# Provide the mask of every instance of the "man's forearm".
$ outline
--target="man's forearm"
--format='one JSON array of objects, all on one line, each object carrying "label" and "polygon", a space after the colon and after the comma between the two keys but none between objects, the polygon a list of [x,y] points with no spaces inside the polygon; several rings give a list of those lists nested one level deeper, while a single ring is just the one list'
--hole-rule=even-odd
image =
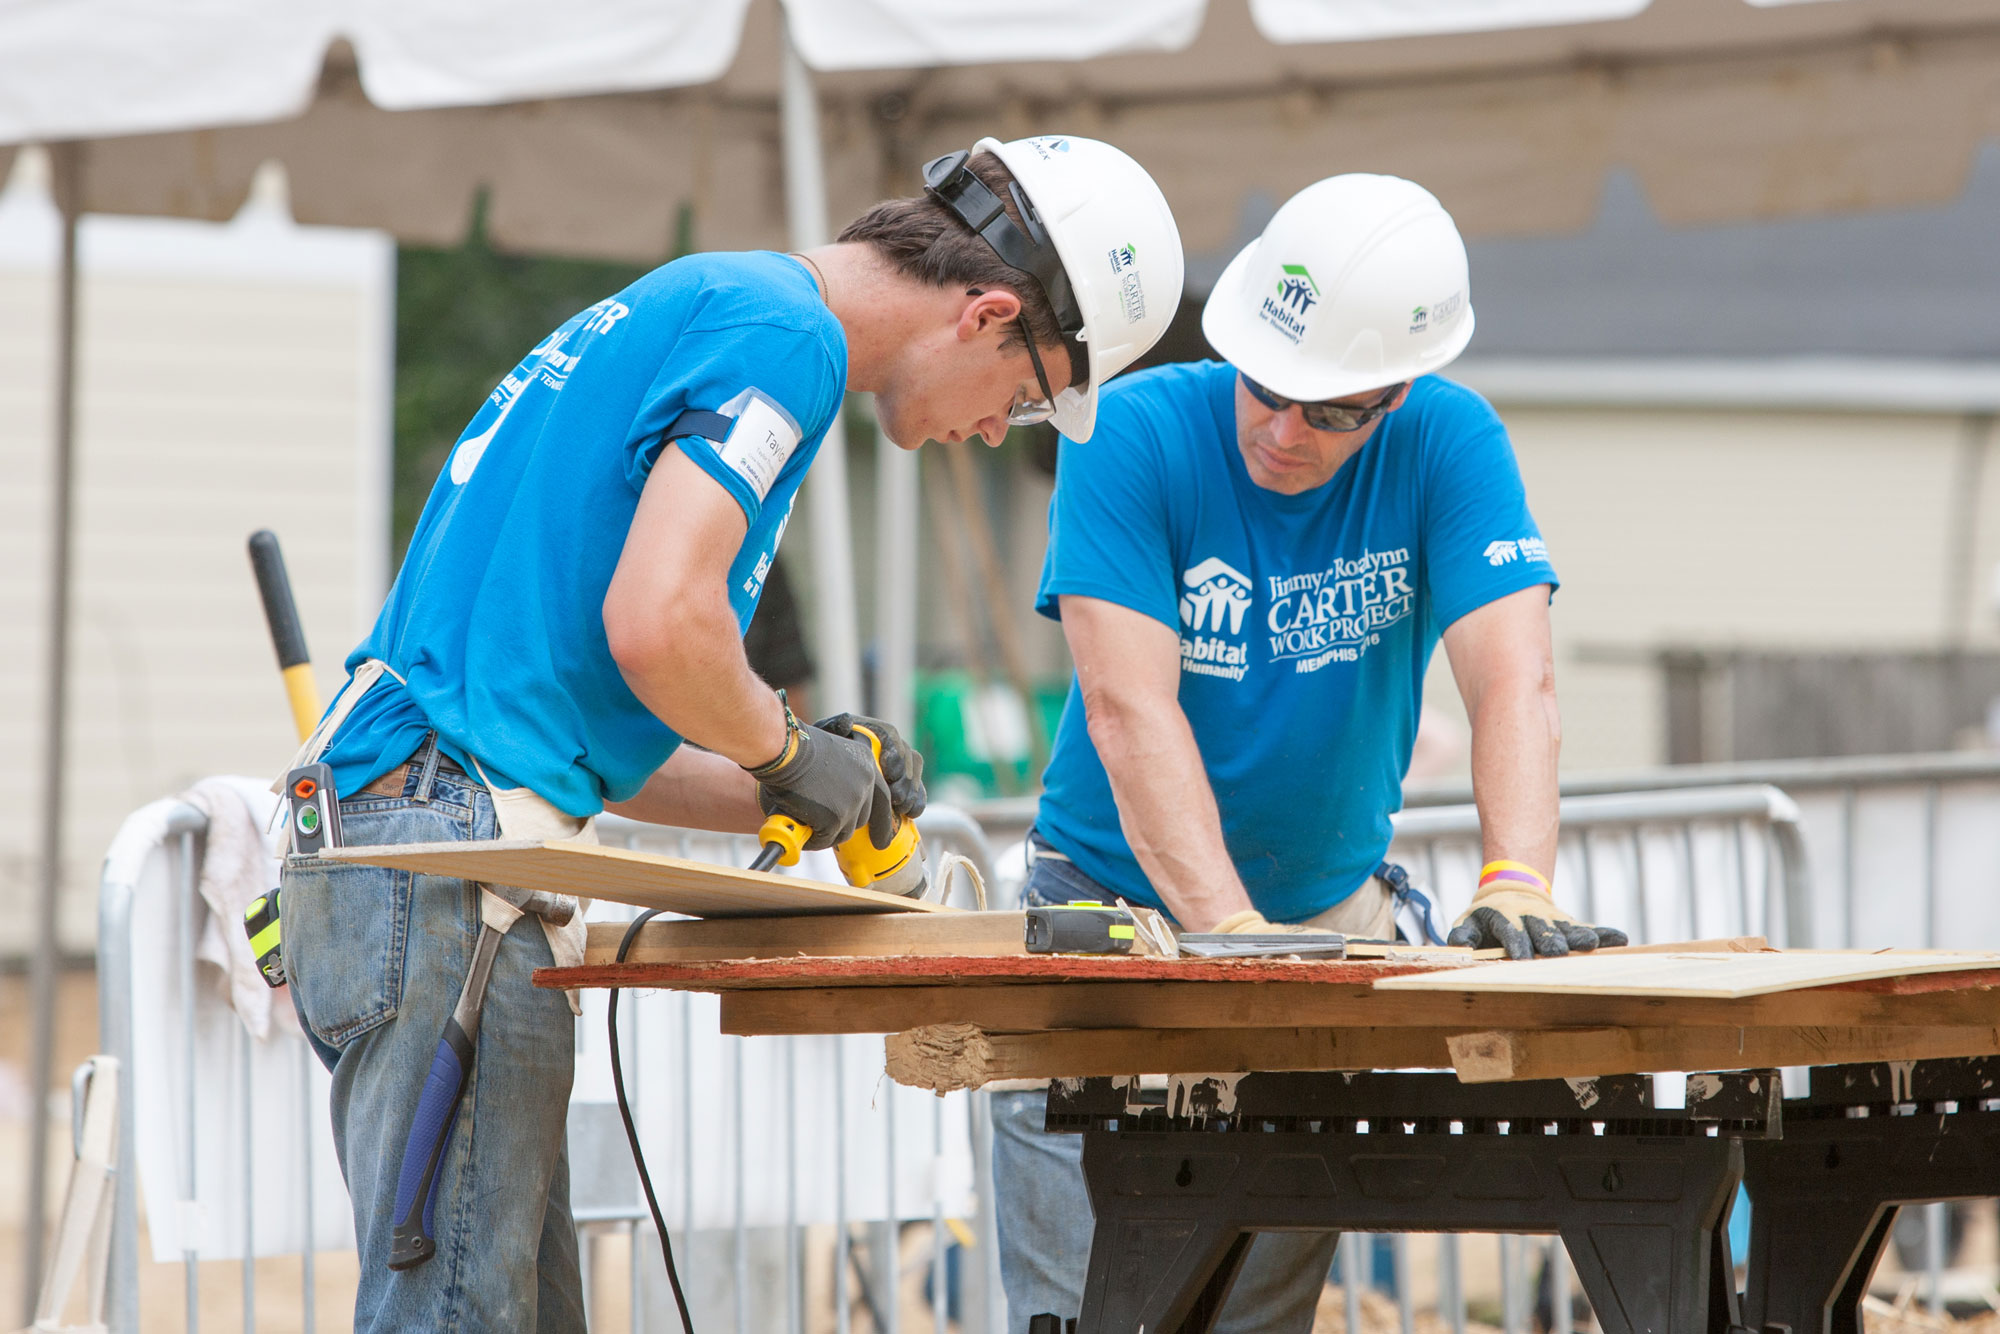
[{"label": "man's forearm", "polygon": [[1194,736],[1175,701],[1152,706],[1101,702],[1090,713],[1090,733],[1108,773],[1126,841],[1172,916],[1185,930],[1207,931],[1224,918],[1253,906],[1227,852],[1217,807]]},{"label": "man's forearm", "polygon": [[627,801],[606,806],[612,813],[651,823],[736,833],[756,832],[764,817],[757,800],[755,780],[734,761],[684,744],[648,780],[642,790]]},{"label": "man's forearm", "polygon": [[710,604],[692,599],[660,613],[659,628],[613,646],[628,686],[648,710],[685,738],[744,767],[773,760],[785,744],[784,714],[774,691],[753,673],[744,658],[736,618],[719,596]]},{"label": "man's forearm", "polygon": [[1480,815],[1484,861],[1511,860],[1533,865],[1545,878],[1553,876],[1559,828],[1558,761],[1561,735],[1553,690],[1540,683],[1529,681],[1493,689],[1480,700],[1472,719],[1472,772],[1475,800]]}]

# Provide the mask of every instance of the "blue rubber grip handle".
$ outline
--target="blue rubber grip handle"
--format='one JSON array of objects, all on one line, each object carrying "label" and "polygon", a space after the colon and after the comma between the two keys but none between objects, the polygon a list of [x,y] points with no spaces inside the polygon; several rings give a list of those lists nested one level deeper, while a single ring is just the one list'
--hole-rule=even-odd
[{"label": "blue rubber grip handle", "polygon": [[473,1044],[455,1019],[448,1020],[425,1081],[399,1171],[389,1267],[400,1271],[424,1263],[436,1252],[433,1231],[437,1181],[473,1060]]}]

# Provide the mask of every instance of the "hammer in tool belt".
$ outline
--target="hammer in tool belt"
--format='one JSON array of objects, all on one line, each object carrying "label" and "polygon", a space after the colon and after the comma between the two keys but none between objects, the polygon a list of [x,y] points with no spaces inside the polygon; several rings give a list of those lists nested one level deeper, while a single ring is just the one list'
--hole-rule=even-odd
[{"label": "hammer in tool belt", "polygon": [[569,897],[499,885],[481,884],[480,901],[481,926],[467,978],[438,1043],[411,1126],[399,1172],[389,1268],[396,1270],[410,1269],[430,1259],[436,1251],[433,1229],[439,1175],[465,1088],[472,1073],[483,1003],[490,974],[502,938],[526,912],[560,926],[570,921],[576,905]]}]

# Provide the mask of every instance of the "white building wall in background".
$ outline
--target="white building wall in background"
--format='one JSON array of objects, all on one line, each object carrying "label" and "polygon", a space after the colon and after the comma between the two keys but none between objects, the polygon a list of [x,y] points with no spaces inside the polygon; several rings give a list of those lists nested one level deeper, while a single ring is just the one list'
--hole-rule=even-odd
[{"label": "white building wall in background", "polygon": [[[1632,767],[1665,762],[1665,701],[1653,651],[1668,646],[1862,651],[2000,647],[1991,573],[2000,559],[2000,458],[1983,461],[1976,403],[1866,407],[1866,370],[1846,390],[1856,400],[1843,410],[1809,410],[1793,403],[1707,407],[1646,401],[1563,404],[1513,399],[1493,387],[1563,585],[1553,607],[1565,771]],[[1442,652],[1427,684],[1426,706],[1463,716]]]},{"label": "white building wall in background", "polygon": [[[275,773],[297,744],[243,545],[250,531],[268,526],[281,536],[324,697],[341,679],[340,663],[372,618],[387,584],[391,476],[395,246],[385,233],[292,225],[275,175],[229,224],[91,217],[80,224],[79,345],[69,757],[61,945],[86,951],[93,941],[95,869],[119,821],[131,810],[209,773]],[[48,562],[48,499],[57,217],[30,158],[0,198],[0,618],[7,650],[0,654],[0,958],[27,949],[38,875]]]}]

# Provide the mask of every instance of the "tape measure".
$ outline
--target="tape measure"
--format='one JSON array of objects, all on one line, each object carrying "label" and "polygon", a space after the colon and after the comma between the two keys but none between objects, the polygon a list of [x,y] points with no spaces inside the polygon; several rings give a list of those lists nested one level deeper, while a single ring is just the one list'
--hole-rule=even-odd
[{"label": "tape measure", "polygon": [[280,890],[274,889],[268,894],[259,897],[250,904],[244,915],[244,926],[260,973],[268,986],[276,988],[286,985],[288,979],[281,950]]},{"label": "tape measure", "polygon": [[1065,905],[1032,907],[1026,910],[1025,945],[1028,953],[1129,954],[1134,950],[1136,923],[1132,913],[1122,908],[1086,900]]}]

